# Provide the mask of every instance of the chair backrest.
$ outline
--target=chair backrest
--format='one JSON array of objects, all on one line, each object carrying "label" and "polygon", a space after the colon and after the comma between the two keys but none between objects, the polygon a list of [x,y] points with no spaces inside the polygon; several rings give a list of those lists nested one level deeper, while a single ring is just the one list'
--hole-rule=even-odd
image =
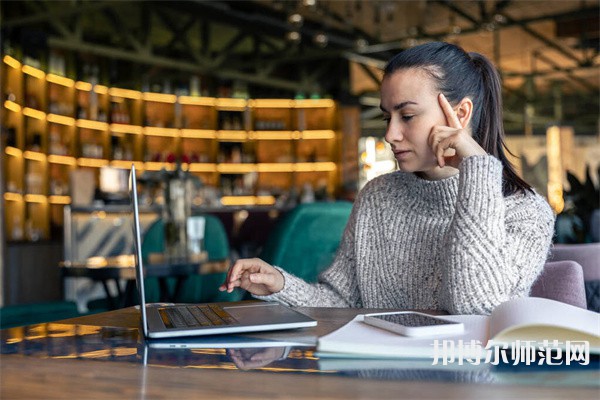
[{"label": "chair backrest", "polygon": [[[205,225],[204,248],[208,254],[209,261],[228,259],[230,254],[230,248],[227,234],[223,225],[219,218],[213,215],[205,214],[204,216],[206,220]],[[159,218],[146,230],[143,236],[142,247],[142,255],[147,263],[148,253],[157,252],[164,252],[165,248],[164,243],[164,224],[163,220]]]},{"label": "chair backrest", "polygon": [[335,202],[321,202],[301,204],[285,215],[276,225],[270,234],[260,255],[262,259],[271,264],[276,265],[293,274],[309,282],[315,282],[319,273],[332,263],[352,208],[352,203],[345,201],[337,201]]},{"label": "chair backrest", "polygon": [[[188,277],[180,289],[178,302],[195,303],[217,301],[237,301],[243,295],[235,292],[230,294],[218,291],[218,287],[224,280],[226,273],[214,273],[212,274],[196,275]],[[205,218],[204,248],[208,254],[208,261],[215,261],[228,260],[230,256],[230,247],[226,231],[222,222],[218,217],[208,214],[202,214]],[[151,252],[164,252],[164,222],[159,218],[145,231],[142,246],[142,257],[146,260]],[[146,296],[152,303],[158,301],[159,286],[157,280],[152,278],[146,278],[145,282]],[[170,281],[171,286],[175,283]]]},{"label": "chair backrest", "polygon": [[551,249],[551,254],[548,261],[559,261],[570,260],[575,261],[583,267],[584,281],[600,280],[600,243],[583,243],[579,244],[555,244]]},{"label": "chair backrest", "polygon": [[532,287],[530,294],[531,297],[541,297],[555,300],[586,309],[587,306],[582,267],[576,261],[558,261],[554,262],[546,262],[544,269]]}]

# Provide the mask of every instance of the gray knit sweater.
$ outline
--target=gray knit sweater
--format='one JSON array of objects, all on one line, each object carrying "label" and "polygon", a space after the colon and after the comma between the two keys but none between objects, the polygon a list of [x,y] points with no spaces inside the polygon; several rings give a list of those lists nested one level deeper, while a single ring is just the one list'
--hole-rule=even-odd
[{"label": "gray knit sweater", "polygon": [[320,275],[318,284],[310,284],[286,272],[284,264],[279,269],[284,274],[285,284],[281,292],[258,298],[277,301],[293,306],[350,307],[444,310],[454,314],[489,314],[497,305],[511,298],[527,296],[533,283],[543,268],[553,235],[554,215],[548,204],[540,195],[529,193],[502,197],[502,164],[493,156],[471,156],[462,161],[457,175],[438,181],[423,180],[414,174],[397,171],[381,176],[369,182],[358,195],[335,259],[331,266]]}]

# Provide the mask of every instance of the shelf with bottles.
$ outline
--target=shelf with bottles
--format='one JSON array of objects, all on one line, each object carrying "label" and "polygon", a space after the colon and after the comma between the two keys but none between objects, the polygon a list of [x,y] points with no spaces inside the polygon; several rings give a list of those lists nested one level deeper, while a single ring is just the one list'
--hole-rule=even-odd
[{"label": "shelf with bottles", "polygon": [[108,93],[108,87],[88,82],[77,81],[75,84],[77,101],[75,117],[79,121],[84,121],[83,124],[89,123],[89,121],[99,122],[104,124],[108,123],[108,119],[109,101],[110,97]]},{"label": "shelf with bottles", "polygon": [[27,108],[35,110],[46,110],[47,106],[46,87],[46,74],[40,69],[27,65],[23,65],[21,69],[23,73],[24,99],[23,105]]},{"label": "shelf with bottles", "polygon": [[3,56],[4,69],[2,67],[2,81],[4,82],[3,95],[3,103],[7,101],[19,104],[24,104],[23,87],[23,74],[21,70],[22,66],[20,62],[8,55]]},{"label": "shelf with bottles", "polygon": [[167,128],[176,128],[175,104],[178,98],[175,95],[158,93],[143,93],[142,97],[144,101],[144,127]]},{"label": "shelf with bottles", "polygon": [[110,101],[108,118],[113,130],[115,125],[120,126],[129,126],[142,127],[144,119],[143,114],[144,115],[142,93],[138,91],[118,88],[110,88],[108,91]]},{"label": "shelf with bottles", "polygon": [[110,159],[114,161],[138,161],[142,159],[141,155],[143,147],[142,136],[135,134],[124,133],[118,132],[111,132],[110,141],[111,139],[110,151],[111,149]]},{"label": "shelf with bottles", "polygon": [[336,112],[335,101],[328,99],[323,99],[311,100],[295,100],[294,105],[296,112],[296,129],[300,131],[312,130],[333,129],[336,125]]},{"label": "shelf with bottles", "polygon": [[110,154],[108,150],[110,144],[108,131],[104,130],[84,128],[80,127],[78,130],[78,142],[79,146],[77,154],[79,158],[94,159],[107,159],[109,154]]},{"label": "shelf with bottles", "polygon": [[294,129],[293,112],[293,106],[294,104],[292,100],[266,99],[250,100],[250,106],[252,110],[253,129],[256,131],[290,131]]},{"label": "shelf with bottles", "polygon": [[181,96],[178,99],[180,117],[180,123],[177,125],[184,130],[212,131],[216,129],[218,124],[217,121],[216,98]]},{"label": "shelf with bottles", "polygon": [[[71,117],[71,118],[75,117],[75,111],[74,107],[75,101],[75,82],[71,79],[61,76],[53,74],[48,74],[45,76],[47,88],[48,106],[47,110],[49,114]],[[46,109],[43,107],[33,107],[31,108]]]},{"label": "shelf with bottles", "polygon": [[54,122],[48,122],[47,126],[48,132],[48,148],[47,153],[50,155],[74,157],[76,153],[75,150],[75,136],[76,128],[73,120],[69,124]]}]

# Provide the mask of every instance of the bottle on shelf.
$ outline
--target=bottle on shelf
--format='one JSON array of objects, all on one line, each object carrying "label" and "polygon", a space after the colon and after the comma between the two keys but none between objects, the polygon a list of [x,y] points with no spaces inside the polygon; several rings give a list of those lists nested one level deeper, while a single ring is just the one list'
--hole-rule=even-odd
[{"label": "bottle on shelf", "polygon": [[13,215],[13,221],[12,219],[13,225],[11,235],[11,239],[14,240],[22,240],[23,238],[23,229],[21,225],[21,219],[20,215],[16,214]]}]

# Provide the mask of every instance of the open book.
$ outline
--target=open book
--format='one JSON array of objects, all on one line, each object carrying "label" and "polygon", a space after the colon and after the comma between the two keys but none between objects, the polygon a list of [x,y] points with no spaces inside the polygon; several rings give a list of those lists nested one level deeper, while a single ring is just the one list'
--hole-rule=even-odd
[{"label": "open book", "polygon": [[439,343],[445,340],[451,341],[457,344],[461,340],[466,344],[474,340],[480,343],[482,347],[468,346],[463,351],[463,357],[485,357],[484,347],[489,344],[506,345],[509,350],[512,343],[528,341],[542,344],[545,339],[551,344],[558,340],[557,346],[564,349],[566,341],[588,341],[590,353],[600,354],[600,314],[563,303],[543,298],[527,297],[508,301],[498,306],[490,316],[468,315],[455,315],[442,317],[450,320],[463,322],[465,328],[463,333],[451,336],[443,335],[416,338],[407,337],[368,325],[363,322],[364,315],[359,315],[341,328],[319,339],[317,349],[321,358],[330,355],[335,357],[348,356],[407,358],[434,358],[435,340]]}]

